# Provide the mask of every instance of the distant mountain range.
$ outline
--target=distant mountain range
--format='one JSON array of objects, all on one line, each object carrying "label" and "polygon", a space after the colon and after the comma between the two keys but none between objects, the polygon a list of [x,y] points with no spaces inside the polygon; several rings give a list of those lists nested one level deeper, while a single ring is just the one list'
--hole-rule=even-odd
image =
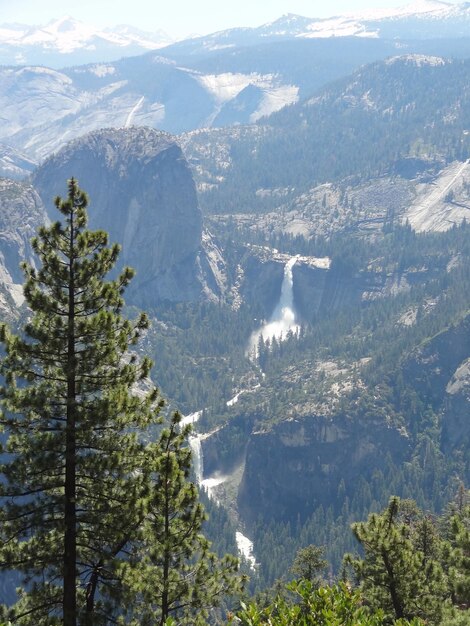
[{"label": "distant mountain range", "polygon": [[[298,206],[322,206],[322,197],[329,190],[312,191],[312,187],[352,177],[348,184],[357,185],[376,177],[402,177],[406,180],[416,179],[423,183],[452,161],[466,161],[470,155],[470,60],[445,60],[439,57],[419,55],[403,55],[367,65],[345,78],[325,86],[312,97],[282,110],[253,126],[219,129],[215,128],[195,131],[182,138],[184,151],[193,168],[204,212],[235,214],[250,212],[259,214],[268,210],[287,211],[292,218],[299,216]],[[328,222],[331,211],[330,206],[322,218],[315,214],[317,233],[320,221],[326,220],[324,233],[331,232],[332,222]],[[391,213],[400,211],[412,201],[404,197],[402,209],[396,205],[397,198],[389,206]],[[385,194],[382,190],[381,207],[386,205]]]},{"label": "distant mountain range", "polygon": [[375,10],[320,19],[287,14],[274,21],[255,28],[237,28],[225,30],[201,37],[193,37],[176,43],[163,31],[147,32],[125,25],[102,29],[66,16],[43,25],[6,24],[0,25],[0,64],[9,65],[28,64],[41,64],[56,68],[92,62],[102,62],[139,54],[146,51],[172,45],[172,55],[202,54],[249,45],[281,40],[344,37],[352,37],[391,39],[415,39],[456,38],[468,36],[470,24],[470,2],[454,4],[437,0],[417,0],[411,4],[398,8]]},{"label": "distant mountain range", "polygon": [[35,26],[20,24],[0,24],[0,64],[8,65],[43,64],[52,67],[60,67],[98,61],[112,60],[124,56],[131,56],[170,44],[173,40],[165,32],[148,33],[127,25],[123,25],[112,28],[101,29],[68,16],[65,16],[41,26]]},{"label": "distant mountain range", "polygon": [[305,17],[288,13],[275,21],[256,28],[238,28],[221,31],[202,37],[181,41],[172,46],[173,54],[199,54],[242,46],[283,39],[319,39],[345,37],[356,37],[378,39],[396,39],[405,40],[468,37],[470,30],[470,3],[453,4],[436,0],[417,0],[411,4],[398,8],[376,10],[360,13],[340,15],[322,19]]},{"label": "distant mountain range", "polygon": [[[363,65],[399,56],[414,58],[466,59],[470,57],[470,3],[454,4],[431,0],[419,0],[405,7],[319,20],[288,14],[273,22],[256,28],[238,28],[172,43],[164,33],[144,33],[127,26],[100,30],[69,17],[54,21],[43,27],[29,27],[16,24],[0,26],[0,66],[0,95],[2,123],[0,129],[0,174],[20,178],[32,170],[36,164],[71,140],[91,131],[109,127],[147,126],[177,134],[202,129],[254,124],[290,105],[298,105],[318,95],[327,84],[346,77]],[[119,60],[98,60],[125,56]],[[67,64],[69,69],[54,69]]]},{"label": "distant mountain range", "polygon": [[202,129],[254,124],[290,105],[303,102],[320,95],[320,90],[332,81],[344,78],[365,64],[401,56],[413,59],[470,57],[470,37],[461,39],[406,42],[351,37],[347,38],[283,40],[239,48],[230,53],[224,50],[204,56],[173,58],[173,47],[114,62],[84,65],[60,71],[40,66],[0,67],[0,105],[2,112],[2,124],[0,128],[0,172],[7,176],[20,177],[32,169],[35,164],[63,146],[68,141],[94,130],[109,127],[147,126],[177,134]]}]

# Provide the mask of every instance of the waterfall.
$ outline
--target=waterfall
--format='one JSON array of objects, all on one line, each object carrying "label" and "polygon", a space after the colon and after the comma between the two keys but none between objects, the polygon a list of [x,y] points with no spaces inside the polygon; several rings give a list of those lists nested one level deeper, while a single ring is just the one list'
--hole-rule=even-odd
[{"label": "waterfall", "polygon": [[197,484],[201,485],[203,481],[203,454],[200,436],[198,435],[191,435],[189,438],[189,444],[192,452],[193,460],[193,465]]},{"label": "waterfall", "polygon": [[240,531],[236,531],[236,541],[238,550],[240,555],[245,559],[249,566],[252,571],[257,570],[257,564],[256,559],[253,553],[253,542]]},{"label": "waterfall", "polygon": [[269,338],[274,338],[281,340],[286,337],[287,332],[291,331],[296,335],[299,331],[300,327],[296,322],[293,297],[293,269],[298,257],[293,257],[287,262],[285,266],[280,298],[268,322],[251,335],[249,343],[248,354],[256,356],[260,337],[265,341]]},{"label": "waterfall", "polygon": [[[204,479],[204,465],[202,440],[206,437],[193,431],[188,440],[192,455],[193,466],[197,485],[205,490],[210,499],[215,499],[214,489],[228,478],[217,473],[210,477]],[[201,416],[203,411],[199,411],[183,417],[181,421],[182,426],[189,424],[196,424]]]},{"label": "waterfall", "polygon": [[284,268],[284,277],[282,282],[280,299],[271,317],[270,322],[285,322],[292,325],[295,321],[293,298],[293,268],[298,258],[294,257],[287,262]]},{"label": "waterfall", "polygon": [[[218,503],[218,501],[214,491],[217,486],[224,483],[229,477],[222,475],[218,472],[212,476],[204,479],[202,440],[205,436],[194,432],[189,437],[189,444],[191,449],[193,464],[197,485],[206,491],[208,498]],[[257,567],[256,559],[253,553],[253,542],[240,531],[236,531],[236,542],[239,553],[246,561],[251,569],[255,570]],[[182,417],[181,426],[189,424],[196,424],[203,412],[199,411]],[[252,390],[244,390],[245,392]]]},{"label": "waterfall", "polygon": [[[203,479],[203,454],[201,442],[201,436],[194,432],[190,435],[188,439],[192,454],[194,471],[197,484],[201,486]],[[197,411],[186,416],[182,416],[181,425],[183,427],[188,424],[195,425],[201,416],[203,411]]]}]

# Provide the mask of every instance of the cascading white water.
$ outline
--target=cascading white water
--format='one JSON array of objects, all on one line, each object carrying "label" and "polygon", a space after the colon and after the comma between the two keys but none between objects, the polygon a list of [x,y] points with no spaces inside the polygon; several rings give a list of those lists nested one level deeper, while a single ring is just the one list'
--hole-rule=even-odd
[{"label": "cascading white water", "polygon": [[[206,479],[203,476],[203,454],[201,441],[204,436],[194,433],[189,436],[189,443],[192,453],[195,476],[197,484],[205,490],[209,498],[217,501],[214,492],[215,488],[227,480],[227,476],[215,475]],[[236,540],[238,551],[244,558],[253,570],[257,567],[256,559],[253,553],[253,543],[244,535],[240,531],[236,531]],[[199,411],[183,417],[181,421],[181,427],[190,424],[196,424],[203,412]]]},{"label": "cascading white water", "polygon": [[192,452],[193,462],[194,471],[197,484],[201,485],[203,481],[203,454],[200,436],[196,435],[191,435],[189,438],[189,444]]},{"label": "cascading white water", "polygon": [[[269,321],[262,326],[259,330],[253,333],[250,339],[248,351],[248,356],[256,358],[258,345],[261,336],[265,342],[268,338],[284,339],[289,331],[297,334],[301,328],[296,322],[293,298],[293,269],[298,257],[293,257],[286,264],[284,268],[284,274],[279,301],[274,310]],[[205,490],[211,499],[215,499],[215,488],[226,481],[228,477],[217,474],[204,479],[203,454],[201,442],[204,436],[194,433],[189,438],[189,444],[192,450],[195,475],[197,484]],[[253,542],[240,531],[236,531],[236,541],[239,552],[246,560],[252,569],[257,568],[256,560],[253,554]],[[182,425],[189,424],[196,424],[203,412],[201,411],[185,416],[182,420]],[[234,397],[227,401],[227,406],[232,406],[237,402],[241,394],[253,391],[260,385],[256,385],[253,389],[245,389],[238,392]]]},{"label": "cascading white water", "polygon": [[[201,486],[203,479],[203,455],[200,435],[196,434],[193,430],[188,439],[192,453],[195,476],[197,484]],[[202,414],[202,410],[182,417],[181,426],[184,426],[188,424],[196,424]]]},{"label": "cascading white water", "polygon": [[239,552],[244,558],[249,565],[250,569],[254,570],[257,568],[257,564],[256,559],[253,553],[253,542],[240,531],[236,531],[236,539],[237,547]]},{"label": "cascading white water", "polygon": [[[214,499],[214,489],[225,481],[227,477],[218,474],[204,479],[204,464],[202,442],[204,436],[193,431],[193,432],[188,439],[192,454],[194,473],[195,473],[196,483],[205,490],[210,499]],[[181,421],[181,425],[184,426],[188,424],[196,424],[201,416],[203,411],[199,411],[183,417]]]},{"label": "cascading white water", "polygon": [[284,268],[284,276],[281,288],[281,293],[279,301],[274,310],[269,321],[251,335],[249,343],[248,354],[256,356],[260,337],[265,341],[274,337],[278,340],[285,338],[289,330],[297,335],[300,328],[296,321],[293,298],[293,268],[298,258],[293,256],[286,264]]}]

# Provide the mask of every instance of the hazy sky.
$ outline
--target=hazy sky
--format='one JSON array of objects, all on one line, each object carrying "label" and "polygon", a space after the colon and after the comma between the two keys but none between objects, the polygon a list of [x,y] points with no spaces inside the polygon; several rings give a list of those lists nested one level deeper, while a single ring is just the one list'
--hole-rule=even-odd
[{"label": "hazy sky", "polygon": [[52,19],[66,15],[101,26],[113,26],[117,24],[130,24],[149,31],[163,29],[170,35],[180,37],[195,33],[204,34],[218,30],[238,26],[256,26],[273,20],[286,13],[295,13],[309,17],[324,17],[374,8],[396,7],[411,3],[404,0],[331,0],[327,1],[309,0],[104,0],[0,0],[0,24],[8,22],[17,22],[31,24],[44,24]]}]

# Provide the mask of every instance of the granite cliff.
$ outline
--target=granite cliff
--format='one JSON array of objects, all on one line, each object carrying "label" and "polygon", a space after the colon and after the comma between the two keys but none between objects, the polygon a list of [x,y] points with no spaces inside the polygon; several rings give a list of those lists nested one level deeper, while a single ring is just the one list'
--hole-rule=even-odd
[{"label": "granite cliff", "polygon": [[259,428],[252,433],[247,448],[245,468],[238,495],[238,504],[241,515],[248,523],[252,523],[261,516],[265,519],[294,520],[299,516],[304,519],[319,505],[328,506],[337,502],[339,484],[343,484],[346,493],[352,493],[360,477],[369,479],[375,471],[384,470],[386,466],[387,453],[391,453],[395,460],[403,459],[408,449],[408,439],[398,430],[378,420],[373,422],[352,419],[346,415],[339,415],[332,418],[325,415],[311,415],[307,417],[289,419],[273,426]]},{"label": "granite cliff", "polygon": [[470,438],[470,315],[466,315],[462,319],[425,342],[407,359],[404,365],[404,374],[419,394],[434,406],[440,418],[441,440],[441,449],[446,454],[461,458],[463,463],[462,468],[467,481],[470,477],[470,461],[468,457],[468,449]]},{"label": "granite cliff", "polygon": [[12,320],[17,317],[24,300],[22,289],[24,277],[19,265],[23,261],[34,262],[30,241],[39,226],[47,221],[46,213],[40,198],[34,189],[29,185],[6,179],[0,179],[0,312],[3,319]]},{"label": "granite cliff", "polygon": [[119,264],[132,266],[137,272],[128,293],[128,302],[147,308],[163,301],[191,301],[203,298],[217,299],[224,289],[224,264],[219,250],[203,227],[192,175],[179,147],[171,135],[146,128],[98,130],[70,143],[55,155],[45,161],[33,176],[33,183],[47,207],[52,207],[52,199],[57,195],[65,195],[65,181],[72,176],[77,178],[81,187],[89,193],[91,200],[89,211],[91,228],[102,228],[110,234],[110,241],[119,242],[122,246]]}]

